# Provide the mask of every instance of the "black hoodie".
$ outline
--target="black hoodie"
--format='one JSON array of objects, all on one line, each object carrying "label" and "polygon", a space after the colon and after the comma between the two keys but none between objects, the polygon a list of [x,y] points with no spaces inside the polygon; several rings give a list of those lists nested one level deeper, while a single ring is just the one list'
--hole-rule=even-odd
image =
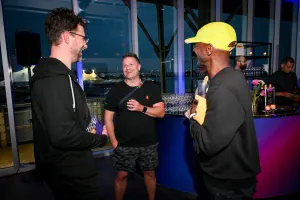
[{"label": "black hoodie", "polygon": [[100,147],[105,145],[107,141],[107,136],[103,135],[95,135],[86,131],[86,127],[90,121],[90,118],[85,95],[82,89],[78,83],[73,72],[66,67],[62,62],[57,59],[51,58],[43,58],[33,70],[34,74],[31,80],[32,116],[33,122],[34,144],[34,149],[37,171],[45,173],[54,172],[64,177],[71,178],[83,178],[96,174],[91,149],[96,147]]}]

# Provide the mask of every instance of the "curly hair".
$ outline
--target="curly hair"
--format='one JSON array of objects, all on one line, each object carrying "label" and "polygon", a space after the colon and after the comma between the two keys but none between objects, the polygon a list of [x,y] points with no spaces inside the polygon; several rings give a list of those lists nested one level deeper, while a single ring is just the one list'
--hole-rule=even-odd
[{"label": "curly hair", "polygon": [[44,26],[45,33],[50,44],[51,45],[59,45],[60,43],[59,39],[61,34],[66,31],[71,31],[76,29],[78,25],[80,25],[84,27],[82,28],[87,28],[87,23],[79,16],[75,14],[72,10],[65,8],[58,8],[54,9],[49,13],[45,22],[45,28]]}]

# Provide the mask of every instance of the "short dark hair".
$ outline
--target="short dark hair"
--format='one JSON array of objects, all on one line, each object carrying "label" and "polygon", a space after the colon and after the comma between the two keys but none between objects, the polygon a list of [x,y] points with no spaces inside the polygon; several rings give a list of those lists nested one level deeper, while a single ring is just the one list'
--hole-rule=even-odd
[{"label": "short dark hair", "polygon": [[239,60],[243,57],[246,57],[241,55],[239,57],[238,55],[235,59],[235,62],[241,61]]},{"label": "short dark hair", "polygon": [[282,64],[287,64],[289,62],[294,64],[295,63],[293,58],[291,57],[287,57],[283,59],[281,63]]},{"label": "short dark hair", "polygon": [[122,58],[122,62],[125,58],[130,57],[135,58],[138,63],[140,64],[140,61],[138,57],[135,53],[129,52],[125,54],[124,54]]},{"label": "short dark hair", "polygon": [[80,25],[84,27],[82,28],[87,28],[87,23],[79,16],[75,14],[72,10],[65,8],[58,8],[54,9],[49,13],[45,22],[45,28],[44,26],[45,33],[50,44],[53,45],[57,45],[60,43],[59,38],[62,33],[66,31],[71,31],[76,29],[78,25]]}]

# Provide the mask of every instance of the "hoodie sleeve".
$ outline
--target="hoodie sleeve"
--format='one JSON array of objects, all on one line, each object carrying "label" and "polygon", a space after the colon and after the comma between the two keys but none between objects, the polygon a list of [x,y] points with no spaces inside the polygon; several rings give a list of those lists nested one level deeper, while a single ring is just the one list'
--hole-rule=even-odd
[{"label": "hoodie sleeve", "polygon": [[196,121],[192,119],[190,121],[190,132],[192,137],[195,141],[197,149],[197,153],[202,152],[208,156],[212,156],[216,154],[221,151],[228,146],[237,132],[239,128],[242,124],[245,118],[245,114],[244,110],[233,94],[229,91],[225,89],[219,87],[215,87],[210,89],[210,93],[207,97],[207,110],[203,125],[201,125]]},{"label": "hoodie sleeve", "polygon": [[[101,147],[105,145],[107,141],[107,135],[99,135],[90,133],[80,127],[77,123],[76,117],[72,107],[72,97],[69,80],[68,80],[67,76],[61,75],[63,76],[58,76],[45,78],[40,81],[43,81],[42,85],[47,85],[47,90],[43,89],[37,90],[41,93],[35,95],[39,97],[38,100],[42,110],[43,121],[45,122],[45,127],[49,137],[51,144],[57,148],[64,149],[76,150],[91,149],[97,147]],[[37,87],[39,84],[37,81]]]}]

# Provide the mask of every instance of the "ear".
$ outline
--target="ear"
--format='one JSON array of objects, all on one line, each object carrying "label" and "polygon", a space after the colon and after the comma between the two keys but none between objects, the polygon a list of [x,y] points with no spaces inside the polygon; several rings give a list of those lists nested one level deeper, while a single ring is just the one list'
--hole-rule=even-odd
[{"label": "ear", "polygon": [[69,44],[70,42],[70,34],[66,31],[62,33],[62,39],[65,43]]},{"label": "ear", "polygon": [[139,63],[138,71],[140,71],[141,67],[141,65]]},{"label": "ear", "polygon": [[214,50],[213,46],[211,44],[207,44],[206,47],[206,52],[208,56],[210,56]]},{"label": "ear", "polygon": [[284,65],[282,63],[281,65],[281,69],[283,69]]}]

